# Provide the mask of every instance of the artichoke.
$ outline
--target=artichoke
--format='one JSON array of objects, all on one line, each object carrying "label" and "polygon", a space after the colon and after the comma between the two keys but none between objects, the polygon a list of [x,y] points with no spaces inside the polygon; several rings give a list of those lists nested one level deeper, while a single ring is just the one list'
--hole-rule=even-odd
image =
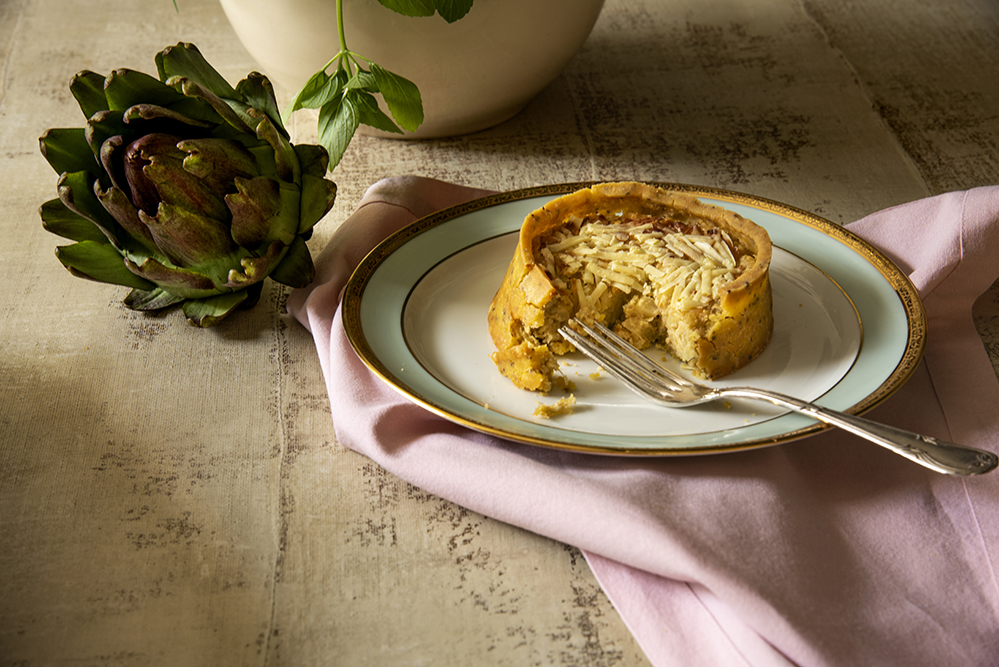
[{"label": "artichoke", "polygon": [[119,68],[106,77],[85,70],[74,77],[69,88],[87,119],[85,128],[48,130],[40,139],[41,152],[58,175],[58,197],[40,206],[43,228],[76,243],[56,248],[57,257],[74,276],[133,288],[123,302],[131,309],[149,311],[180,304],[191,325],[211,326],[236,309],[255,305],[266,277],[295,288],[310,283],[315,271],[306,242],[315,224],[332,208],[337,186],[325,177],[330,159],[324,147],[292,144],[281,120],[270,81],[255,71],[233,89],[192,44],[181,43],[156,54],[158,78],[136,71]]}]

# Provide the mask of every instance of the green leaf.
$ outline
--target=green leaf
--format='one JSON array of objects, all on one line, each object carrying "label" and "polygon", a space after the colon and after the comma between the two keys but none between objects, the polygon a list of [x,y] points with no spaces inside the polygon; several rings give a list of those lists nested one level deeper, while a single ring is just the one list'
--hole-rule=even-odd
[{"label": "green leaf", "polygon": [[327,151],[323,147],[312,144],[295,144],[293,148],[299,161],[301,173],[304,175],[308,174],[320,178],[324,177],[327,171],[329,163],[329,159]]},{"label": "green leaf", "polygon": [[204,100],[199,98],[182,96],[178,101],[170,104],[168,108],[172,111],[190,120],[201,121],[213,125],[225,124],[225,120],[213,106]]},{"label": "green leaf", "polygon": [[42,154],[57,174],[67,172],[88,171],[95,174],[100,173],[101,168],[87,141],[85,130],[81,128],[71,128],[65,129],[55,128],[47,131],[39,140],[39,147]]},{"label": "green leaf", "polygon": [[232,214],[230,232],[234,241],[245,248],[256,249],[267,239],[268,232],[280,210],[281,194],[279,182],[274,179],[262,176],[253,179],[239,178],[234,181],[237,192],[226,195],[226,203]]},{"label": "green leaf", "polygon": [[164,202],[160,204],[157,215],[149,216],[141,212],[139,216],[148,226],[157,246],[176,267],[193,269],[206,274],[220,282],[230,266],[234,264],[237,248],[225,223],[214,218],[200,215],[187,209]]},{"label": "green leaf", "polygon": [[222,193],[231,189],[233,180],[237,177],[252,178],[258,174],[258,167],[252,154],[239,141],[212,137],[181,140],[176,147],[188,154],[183,160],[183,169],[204,182],[216,192]]},{"label": "green leaf", "polygon": [[285,136],[266,117],[260,121],[256,129],[257,136],[272,147],[274,164],[278,178],[287,183],[296,183],[300,175],[300,166],[292,145]]},{"label": "green leaf", "polygon": [[238,83],[236,89],[237,94],[241,96],[250,107],[265,113],[275,126],[286,133],[271,82],[261,74],[254,72]]},{"label": "green leaf", "polygon": [[378,0],[381,5],[395,12],[403,15],[412,17],[431,16],[435,13],[435,9],[433,0]]},{"label": "green leaf", "polygon": [[421,95],[416,85],[407,79],[391,72],[375,64],[371,64],[371,72],[392,116],[402,128],[411,132],[416,130],[423,121],[424,115]]},{"label": "green leaf", "polygon": [[473,4],[473,0],[434,0],[434,4],[437,11],[448,23],[452,23],[464,17],[470,11]]},{"label": "green leaf", "polygon": [[95,113],[109,109],[104,89],[105,77],[90,71],[81,71],[72,78],[70,85],[70,89],[86,118],[90,118]]},{"label": "green leaf", "polygon": [[298,234],[303,234],[308,231],[326,215],[331,209],[335,200],[337,188],[333,181],[303,172]]},{"label": "green leaf", "polygon": [[160,80],[164,82],[173,77],[178,76],[186,78],[196,82],[219,97],[231,99],[237,97],[236,91],[232,87],[210,64],[195,45],[188,43],[179,43],[174,46],[168,47],[156,55],[155,60]]},{"label": "green leaf", "polygon": [[[205,217],[223,222],[228,220],[230,213],[222,193],[215,190],[205,181],[195,176],[184,168],[182,160],[152,153],[149,164],[142,168],[142,172],[147,180],[155,185],[155,190],[160,199],[159,206],[170,205],[197,213],[199,217]],[[151,206],[136,198],[133,191],[133,202],[150,210],[155,203]]]},{"label": "green leaf", "polygon": [[110,110],[124,110],[136,104],[150,104],[160,106],[167,106],[182,99],[182,95],[150,75],[137,71],[125,69],[119,69],[112,72],[107,78],[105,85],[105,93]]},{"label": "green leaf", "polygon": [[162,309],[184,301],[184,297],[177,296],[159,287],[150,290],[134,289],[128,294],[124,300],[125,305],[130,309],[142,311],[153,311]]},{"label": "green leaf", "polygon": [[113,216],[103,207],[94,191],[94,178],[87,172],[66,172],[61,175],[57,186],[60,199],[65,206],[72,211],[92,221],[105,235],[110,242],[120,249],[131,249],[137,245],[132,238],[123,232],[120,226]]},{"label": "green leaf", "polygon": [[344,70],[338,69],[333,76],[329,76],[322,72],[317,73],[299,93],[295,101],[289,109],[289,113],[302,108],[319,109],[338,97],[342,91],[348,75]]},{"label": "green leaf", "polygon": [[91,221],[70,210],[58,198],[43,203],[39,210],[43,228],[48,231],[61,237],[75,241],[92,241],[106,245],[108,241],[103,232]]},{"label": "green leaf", "polygon": [[142,289],[153,289],[155,285],[134,274],[126,268],[123,258],[111,245],[87,240],[68,246],[56,247],[56,254],[60,262],[76,276],[102,282]]},{"label": "green leaf", "polygon": [[[175,103],[169,108],[158,105],[141,103],[133,105],[120,114],[126,126],[132,128],[143,127],[135,123],[142,121],[151,121],[155,122],[168,121],[189,126],[193,131],[208,129],[212,128],[220,119],[208,105],[200,102],[192,105],[195,100],[185,99],[185,104]],[[203,116],[207,116],[211,120],[205,120],[182,113],[178,108],[186,106],[192,110],[198,112]],[[184,134],[178,130],[173,130],[178,134]],[[103,117],[103,113],[97,117]]]},{"label": "green leaf", "polygon": [[110,213],[130,238],[125,253],[135,256],[150,255],[161,259],[165,258],[157,246],[147,226],[142,221],[135,205],[129,196],[120,188],[113,186],[107,189],[96,188],[96,192],[98,199],[106,211]]},{"label": "green leaf", "polygon": [[95,114],[88,120],[84,130],[86,140],[94,154],[99,160],[101,148],[108,139],[117,136],[123,136],[129,133],[129,128],[124,122],[121,112],[103,111]]},{"label": "green leaf", "polygon": [[[302,189],[301,182],[293,184],[279,182],[279,201],[277,210],[271,219],[266,235],[266,241],[278,241],[284,246],[289,246],[298,234],[302,221]],[[270,272],[270,267],[266,270]]]},{"label": "green leaf", "polygon": [[321,96],[322,92],[330,82],[331,78],[323,69],[314,74],[298,92],[286,109],[285,114],[286,118],[296,111],[303,108],[319,108],[323,103],[315,104],[314,100]]},{"label": "green leaf", "polygon": [[188,300],[183,303],[182,309],[190,324],[199,327],[209,327],[215,325],[239,306],[247,297],[246,289],[197,300]]},{"label": "green leaf", "polygon": [[359,124],[359,114],[353,101],[345,96],[326,104],[320,109],[318,123],[319,142],[328,152],[330,156],[330,169],[335,168],[342,158]]},{"label": "green leaf", "polygon": [[379,108],[377,100],[374,96],[364,92],[354,90],[349,93],[355,101],[358,110],[360,123],[367,125],[376,129],[388,132],[402,134],[402,130]]},{"label": "green leaf", "polygon": [[355,89],[373,93],[378,92],[378,87],[373,75],[369,71],[365,70],[359,69],[357,73],[347,82],[346,87],[350,89]]},{"label": "green leaf", "polygon": [[415,17],[432,16],[436,11],[449,23],[453,23],[466,15],[472,7],[473,0],[379,0],[380,4],[397,13],[407,16]]},{"label": "green leaf", "polygon": [[257,284],[263,281],[282,260],[287,251],[287,246],[280,241],[274,241],[267,248],[263,255],[243,257],[240,261],[241,270],[234,268],[229,271],[225,287],[239,289]]},{"label": "green leaf", "polygon": [[327,84],[330,78],[324,69],[314,73],[298,92],[286,109],[285,116],[287,117],[296,111],[303,108],[318,108],[321,104],[316,107],[310,106],[311,102]]},{"label": "green leaf", "polygon": [[247,112],[248,106],[234,99],[221,97],[206,87],[194,80],[179,76],[169,78],[167,82],[168,87],[175,88],[184,96],[199,99],[208,105],[223,119],[238,132],[252,133],[261,119],[250,116]]},{"label": "green leaf", "polygon": [[297,237],[287,252],[284,258],[270,274],[271,279],[294,288],[304,287],[313,281],[315,274],[314,263],[306,243],[301,237]]},{"label": "green leaf", "polygon": [[197,299],[204,298],[218,293],[216,286],[210,277],[193,270],[169,266],[152,257],[141,260],[141,264],[134,260],[125,258],[125,263],[128,269],[135,274],[147,279],[150,285],[143,289],[151,289],[156,286],[161,286],[179,297]]}]

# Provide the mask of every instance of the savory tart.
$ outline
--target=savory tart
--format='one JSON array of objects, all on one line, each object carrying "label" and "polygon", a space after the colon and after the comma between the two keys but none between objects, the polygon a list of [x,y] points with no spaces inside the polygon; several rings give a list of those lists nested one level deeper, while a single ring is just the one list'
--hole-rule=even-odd
[{"label": "savory tart", "polygon": [[764,228],[726,209],[702,203],[698,198],[636,182],[600,184],[559,197],[527,216],[520,231],[518,246],[488,313],[488,330],[497,349],[491,356],[501,372],[520,388],[548,392],[559,369],[556,357],[575,349],[557,331],[573,316],[604,323],[637,347],[661,346],[701,377],[714,380],[741,368],[759,355],[770,340],[773,327],[772,299],[769,272],[773,246]]}]

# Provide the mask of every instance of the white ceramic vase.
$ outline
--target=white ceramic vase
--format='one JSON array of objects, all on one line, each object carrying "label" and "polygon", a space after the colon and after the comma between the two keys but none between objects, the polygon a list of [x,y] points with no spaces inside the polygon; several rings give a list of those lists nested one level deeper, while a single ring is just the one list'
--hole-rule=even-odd
[{"label": "white ceramic vase", "polygon": [[[404,17],[387,9],[374,0],[342,0],[347,48],[416,83],[423,98],[425,121],[416,132],[404,135],[414,139],[463,134],[485,129],[512,117],[559,75],[590,34],[605,0],[476,0],[469,14],[451,25],[439,17]],[[290,96],[339,51],[335,0],[219,0],[240,41],[275,85]]]}]

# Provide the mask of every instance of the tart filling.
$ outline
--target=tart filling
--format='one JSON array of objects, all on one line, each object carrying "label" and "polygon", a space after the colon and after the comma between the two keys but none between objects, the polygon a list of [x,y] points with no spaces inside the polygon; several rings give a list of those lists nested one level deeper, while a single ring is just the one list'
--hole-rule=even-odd
[{"label": "tart filling", "polygon": [[500,371],[521,388],[548,392],[559,367],[555,358],[574,349],[556,331],[573,316],[602,322],[641,349],[657,344],[687,364],[695,374],[709,379],[721,377],[745,365],[762,351],[771,337],[773,323],[769,271],[772,248],[765,230],[733,212],[704,204],[695,198],[637,183],[608,183],[560,197],[527,217],[521,230],[518,247],[503,282],[489,309],[489,331],[498,350],[492,356]]}]

